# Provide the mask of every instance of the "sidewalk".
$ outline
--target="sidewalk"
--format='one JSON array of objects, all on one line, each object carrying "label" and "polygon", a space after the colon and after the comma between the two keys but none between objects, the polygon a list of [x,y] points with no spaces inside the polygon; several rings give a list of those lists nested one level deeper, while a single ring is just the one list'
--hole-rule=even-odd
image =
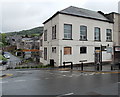
[{"label": "sidewalk", "polygon": [[[108,65],[104,65],[102,66],[102,70],[97,70],[95,66],[84,66],[83,68],[83,72],[118,72],[118,70],[111,70],[111,65],[110,64]],[[73,69],[71,69],[70,67],[62,68],[57,69],[59,70],[67,70],[80,71],[82,72],[80,65],[79,67],[73,67]]]},{"label": "sidewalk", "polygon": [[[83,69],[85,71],[97,71],[96,67],[94,66],[84,66]],[[102,71],[111,71],[111,65],[103,65],[102,67]],[[75,69],[77,69],[81,70],[81,67],[77,68],[73,68]]]}]

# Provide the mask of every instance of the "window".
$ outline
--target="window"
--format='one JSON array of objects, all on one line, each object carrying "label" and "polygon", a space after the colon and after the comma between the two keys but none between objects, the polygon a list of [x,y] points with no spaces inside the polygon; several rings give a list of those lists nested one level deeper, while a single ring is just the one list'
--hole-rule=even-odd
[{"label": "window", "polygon": [[111,29],[107,29],[106,32],[106,41],[112,41],[112,30]]},{"label": "window", "polygon": [[80,54],[84,54],[87,53],[87,47],[80,47]]},{"label": "window", "polygon": [[40,51],[40,58],[44,58],[43,57],[42,55],[43,51]]},{"label": "window", "polygon": [[100,47],[95,47],[95,51],[98,50],[100,50]]},{"label": "window", "polygon": [[56,39],[56,25],[52,27],[52,39]]},{"label": "window", "polygon": [[95,26],[94,33],[94,40],[96,41],[100,41],[101,40],[100,33],[100,28],[96,27]]},{"label": "window", "polygon": [[47,30],[45,30],[44,33],[44,41],[47,41]]},{"label": "window", "polygon": [[64,39],[72,39],[72,25],[70,24],[64,24]]},{"label": "window", "polygon": [[44,48],[44,60],[47,60],[47,48]]},{"label": "window", "polygon": [[52,53],[56,53],[56,47],[52,47]]},{"label": "window", "polygon": [[41,38],[40,42],[40,46],[43,46],[43,40]]},{"label": "window", "polygon": [[87,40],[87,27],[85,26],[80,26],[80,40],[84,40],[82,41]]},{"label": "window", "polygon": [[64,55],[71,55],[72,53],[72,48],[70,47],[64,47]]}]

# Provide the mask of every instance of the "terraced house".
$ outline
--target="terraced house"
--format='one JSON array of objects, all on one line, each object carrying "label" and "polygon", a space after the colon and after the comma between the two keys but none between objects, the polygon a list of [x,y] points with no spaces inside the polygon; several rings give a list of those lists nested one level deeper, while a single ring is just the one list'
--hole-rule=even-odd
[{"label": "terraced house", "polygon": [[55,13],[54,15],[44,22],[43,44],[41,49],[43,50],[42,56],[40,59],[43,64],[50,64],[50,60],[53,60],[55,66],[62,66],[63,64],[63,62],[73,62],[74,64],[78,64],[80,60],[87,60],[86,63],[91,63],[95,61],[95,52],[96,50],[100,50],[101,44],[104,49],[102,52],[102,60],[105,61],[111,61],[112,59],[112,53],[107,52],[106,49],[106,48],[111,47],[113,47],[113,22],[106,18],[102,12],[97,12],[85,9],[79,8],[72,6],[69,7]]}]

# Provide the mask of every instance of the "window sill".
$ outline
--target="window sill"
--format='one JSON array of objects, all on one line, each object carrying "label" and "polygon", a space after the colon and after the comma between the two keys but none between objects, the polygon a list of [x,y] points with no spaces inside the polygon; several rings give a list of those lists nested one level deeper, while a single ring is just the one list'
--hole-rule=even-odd
[{"label": "window sill", "polygon": [[57,38],[53,39],[51,40],[57,40],[55,39]]},{"label": "window sill", "polygon": [[106,42],[114,42],[111,40],[106,40]]},{"label": "window sill", "polygon": [[96,42],[101,42],[101,40],[93,40]]},{"label": "window sill", "polygon": [[67,39],[63,38],[62,40],[74,40],[72,39]]},{"label": "window sill", "polygon": [[79,53],[82,54],[88,54],[86,53]]},{"label": "window sill", "polygon": [[63,54],[66,55],[73,55],[71,54]]},{"label": "window sill", "polygon": [[89,41],[87,39],[85,40],[79,39],[79,41]]}]

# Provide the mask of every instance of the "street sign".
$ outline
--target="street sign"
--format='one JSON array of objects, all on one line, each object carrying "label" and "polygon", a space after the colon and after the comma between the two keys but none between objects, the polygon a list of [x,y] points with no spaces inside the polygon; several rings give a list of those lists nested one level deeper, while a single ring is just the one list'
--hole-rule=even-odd
[{"label": "street sign", "polygon": [[115,49],[115,51],[120,51],[120,46],[116,46]]},{"label": "street sign", "polygon": [[112,53],[112,47],[107,47],[107,53]]}]

